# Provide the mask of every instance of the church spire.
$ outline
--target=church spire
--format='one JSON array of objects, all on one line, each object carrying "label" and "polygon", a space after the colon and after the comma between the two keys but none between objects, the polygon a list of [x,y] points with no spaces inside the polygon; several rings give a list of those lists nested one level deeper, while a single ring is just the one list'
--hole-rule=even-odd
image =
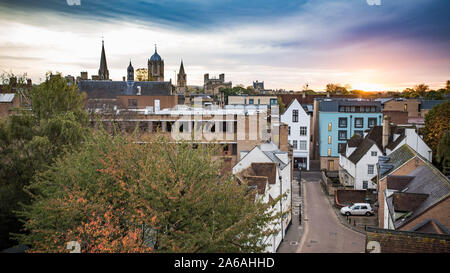
[{"label": "church spire", "polygon": [[102,38],[102,48],[100,64],[99,73],[98,73],[100,80],[109,80],[109,72],[107,66],[106,56],[104,46],[104,41]]}]

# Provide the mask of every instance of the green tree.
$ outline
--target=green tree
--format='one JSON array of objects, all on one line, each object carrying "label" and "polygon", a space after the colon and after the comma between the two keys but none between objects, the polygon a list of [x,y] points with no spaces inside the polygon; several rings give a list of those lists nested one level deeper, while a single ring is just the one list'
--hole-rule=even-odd
[{"label": "green tree", "polygon": [[330,83],[326,85],[326,91],[331,93],[334,94],[340,94],[344,95],[349,94],[349,92],[348,90],[352,88],[348,85],[342,86],[340,84],[336,84]]},{"label": "green tree", "polygon": [[37,172],[45,170],[59,156],[79,147],[89,133],[87,126],[87,116],[82,107],[82,98],[74,86],[68,87],[63,77],[57,76],[52,76],[48,74],[45,82],[31,91],[31,97],[32,105],[31,110],[21,110],[19,114],[10,116],[7,121],[0,121],[0,223],[0,249],[9,247],[17,243],[8,236],[10,232],[16,233],[20,231],[22,225],[13,211],[20,208],[19,203],[29,204],[30,200],[29,195],[24,193],[23,188],[29,184],[32,178]]},{"label": "green tree", "polygon": [[61,158],[48,170],[37,177],[36,181],[29,188],[30,192],[34,192],[32,205],[26,207],[22,214],[28,233],[16,236],[20,242],[31,246],[31,252],[65,252],[67,241],[80,241],[82,252],[262,252],[265,246],[261,239],[277,231],[268,228],[268,224],[281,216],[271,210],[281,197],[266,204],[254,201],[254,190],[243,184],[236,183],[231,176],[220,176],[220,161],[216,158],[218,145],[200,145],[194,149],[190,142],[174,143],[162,137],[145,139],[143,144],[137,144],[132,136],[117,135],[113,137],[102,131],[98,131],[87,141],[83,149]]},{"label": "green tree", "polygon": [[441,166],[442,169],[444,174],[450,174],[450,131],[446,131],[442,136],[437,147],[436,160]]},{"label": "green tree", "polygon": [[450,101],[448,101],[435,106],[425,115],[425,127],[423,128],[424,140],[427,144],[431,148],[434,155],[436,155],[439,142],[443,136],[443,134],[450,130]]}]

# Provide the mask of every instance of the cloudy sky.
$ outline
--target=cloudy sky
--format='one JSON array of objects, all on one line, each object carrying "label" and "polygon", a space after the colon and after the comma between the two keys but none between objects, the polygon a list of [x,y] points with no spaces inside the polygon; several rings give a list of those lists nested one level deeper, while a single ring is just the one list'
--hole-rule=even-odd
[{"label": "cloudy sky", "polygon": [[[264,81],[266,88],[294,90],[300,90],[306,82],[313,90],[323,90],[327,83],[350,84],[354,89],[377,90],[401,90],[423,82],[434,88],[441,88],[450,77],[450,1],[445,0],[221,0],[80,0],[80,5],[69,5],[78,0],[0,0],[0,70],[17,74],[27,73],[36,83],[49,71],[78,76],[81,71],[88,71],[89,76],[97,74],[100,61],[101,41],[104,36],[109,72],[113,80],[121,80],[131,58],[134,68],[146,67],[148,58],[152,55],[156,44],[165,62],[165,79],[174,78],[183,59],[189,85],[202,85],[204,72],[216,77],[223,72],[233,85],[242,84],[247,87],[255,80]],[[368,5],[378,2],[382,5]]]}]

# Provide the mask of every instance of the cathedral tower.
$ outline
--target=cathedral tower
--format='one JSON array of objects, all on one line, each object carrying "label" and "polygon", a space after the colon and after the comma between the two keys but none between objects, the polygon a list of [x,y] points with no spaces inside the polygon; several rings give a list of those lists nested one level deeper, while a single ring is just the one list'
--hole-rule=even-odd
[{"label": "cathedral tower", "polygon": [[187,86],[187,82],[186,75],[184,70],[183,61],[181,61],[181,63],[178,75],[177,76],[177,89],[181,91],[185,91]]},{"label": "cathedral tower", "polygon": [[148,77],[150,81],[164,81],[164,61],[157,52],[157,49],[155,44],[155,52],[148,61],[148,73],[149,77]]},{"label": "cathedral tower", "polygon": [[98,71],[99,80],[109,80],[109,72],[107,67],[106,56],[104,46],[104,42],[102,39],[102,48],[100,64],[99,73]]}]

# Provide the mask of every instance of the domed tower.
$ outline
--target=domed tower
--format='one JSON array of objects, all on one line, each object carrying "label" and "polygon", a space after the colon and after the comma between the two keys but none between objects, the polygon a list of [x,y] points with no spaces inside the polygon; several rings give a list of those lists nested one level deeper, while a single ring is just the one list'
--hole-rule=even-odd
[{"label": "domed tower", "polygon": [[164,81],[164,61],[157,52],[157,49],[155,44],[155,52],[148,61],[148,69],[149,81]]},{"label": "domed tower", "polygon": [[127,69],[127,81],[134,81],[134,69],[131,63],[131,59],[130,62],[130,63]]}]

